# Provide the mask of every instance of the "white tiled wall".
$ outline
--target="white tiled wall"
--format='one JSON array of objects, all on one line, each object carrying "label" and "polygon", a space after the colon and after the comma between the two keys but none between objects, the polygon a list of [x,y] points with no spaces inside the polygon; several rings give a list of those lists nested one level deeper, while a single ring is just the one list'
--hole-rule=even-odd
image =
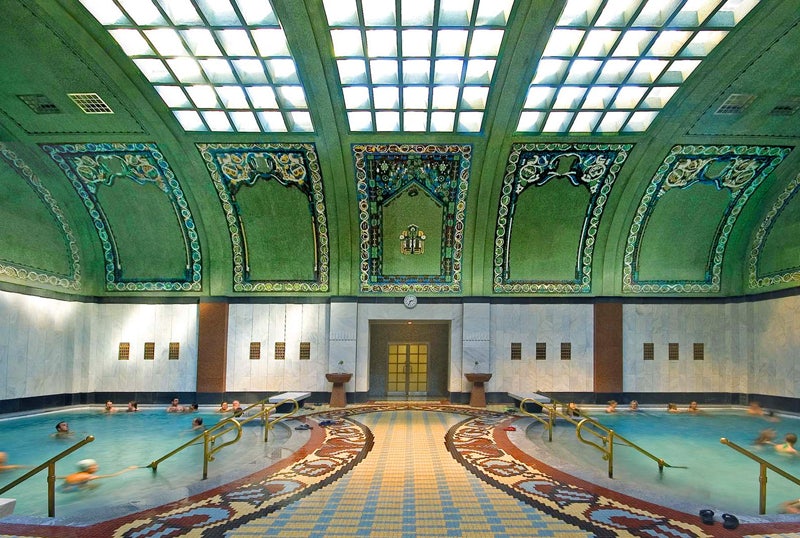
[{"label": "white tiled wall", "polygon": [[[66,393],[105,391],[194,391],[196,386],[197,328],[197,305],[149,305],[93,304],[55,300],[4,292],[0,292],[0,398],[5,399]],[[130,361],[118,361],[119,342],[131,342]],[[155,361],[144,361],[143,356],[144,342],[155,342]],[[167,360],[169,342],[180,342],[180,360]]]},{"label": "white tiled wall", "polygon": [[[227,391],[329,391],[324,374],[329,372],[328,323],[329,306],[325,304],[231,304],[229,311],[226,387]],[[251,361],[249,354],[251,342],[261,342],[261,359]],[[300,342],[310,342],[311,360],[299,360]],[[275,360],[275,342],[286,343],[285,360]]]},{"label": "white tiled wall", "polygon": [[[328,304],[230,304],[226,378],[228,391],[266,391],[303,390],[325,392],[331,388],[324,375],[335,370],[355,373],[346,390],[364,392],[369,388],[369,320],[448,320],[451,324],[449,391],[468,392],[470,385],[462,374],[477,371],[493,373],[486,390],[493,392],[532,390],[590,392],[593,386],[593,308],[591,304],[493,304],[477,302],[433,304],[424,301],[412,310],[398,304],[335,302]],[[196,305],[97,304],[62,301],[0,291],[0,399],[100,391],[192,392],[196,388],[198,311]],[[800,362],[800,296],[755,302],[646,304],[629,303],[623,306],[623,390],[631,392],[728,392],[800,397]],[[646,341],[655,344],[655,361],[643,361],[641,349]],[[118,361],[119,342],[131,342],[130,361]],[[155,361],[143,361],[144,342],[156,342]],[[169,342],[180,342],[180,359],[174,362],[167,359]],[[671,341],[680,344],[679,361],[668,361],[667,346]],[[261,341],[262,357],[256,362],[248,357],[252,341]],[[286,342],[286,360],[274,360],[274,342]],[[311,360],[299,360],[299,342],[311,343]],[[522,361],[510,361],[511,342],[522,344]],[[536,342],[547,344],[547,360],[535,361]],[[693,343],[704,343],[704,361],[692,360]],[[560,343],[571,342],[572,359],[560,360]]]},{"label": "white tiled wall", "polygon": [[[623,306],[623,387],[626,392],[748,392],[748,369],[750,353],[747,334],[752,303],[688,304],[631,304]],[[679,347],[679,360],[668,361],[668,343],[677,343]],[[643,360],[643,343],[654,343],[654,360]],[[693,360],[693,343],[704,343],[704,360]]]}]

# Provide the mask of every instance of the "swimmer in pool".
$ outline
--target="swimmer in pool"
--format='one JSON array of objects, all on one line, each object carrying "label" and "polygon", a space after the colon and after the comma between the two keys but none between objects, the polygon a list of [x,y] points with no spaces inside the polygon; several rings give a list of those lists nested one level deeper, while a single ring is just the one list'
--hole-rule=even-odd
[{"label": "swimmer in pool", "polygon": [[55,425],[56,433],[52,435],[57,438],[64,438],[71,437],[73,434],[69,429],[68,423],[64,421],[60,421]]},{"label": "swimmer in pool", "polygon": [[178,398],[174,398],[171,403],[169,407],[165,410],[168,412],[181,412],[185,411],[183,406],[179,404],[179,400]]},{"label": "swimmer in pool", "polygon": [[130,401],[126,410],[128,412],[135,412],[139,411],[138,406],[138,402],[134,401]]},{"label": "swimmer in pool", "polygon": [[777,434],[776,430],[772,428],[768,428],[761,431],[758,436],[754,441],[753,444],[758,445],[764,445],[768,444],[775,445],[774,440]]},{"label": "swimmer in pool", "polygon": [[27,466],[19,465],[15,465],[7,464],[8,458],[6,452],[0,452],[0,472],[2,472],[17,469],[24,468]]},{"label": "swimmer in pool", "polygon": [[79,471],[63,477],[58,477],[65,481],[60,485],[61,491],[77,491],[82,489],[86,489],[92,486],[91,482],[95,480],[117,476],[128,471],[138,468],[138,466],[131,466],[115,473],[104,475],[99,475],[95,474],[99,468],[97,462],[92,459],[84,459],[77,463]]},{"label": "swimmer in pool", "polygon": [[667,412],[670,413],[680,413],[680,411],[675,403],[668,403],[667,406]]},{"label": "swimmer in pool", "polygon": [[606,413],[614,413],[616,412],[618,403],[614,400],[610,400],[606,409]]},{"label": "swimmer in pool", "polygon": [[227,401],[223,401],[220,406],[217,412],[222,413],[226,413],[230,411],[229,405]]},{"label": "swimmer in pool", "polygon": [[241,407],[240,403],[238,400],[234,400],[232,404],[232,409],[234,418],[235,417],[239,417],[243,415],[244,411]]},{"label": "swimmer in pool", "polygon": [[698,407],[698,405],[696,401],[692,401],[689,405],[687,409],[688,414],[689,413],[699,413],[700,411]]},{"label": "swimmer in pool", "polygon": [[203,426],[203,419],[202,417],[198,417],[192,420],[192,430],[204,429]]},{"label": "swimmer in pool", "polygon": [[784,439],[784,443],[775,445],[775,450],[782,453],[795,455],[798,453],[794,446],[797,441],[797,435],[793,433],[786,434]]},{"label": "swimmer in pool", "polygon": [[113,402],[111,400],[107,400],[104,407],[104,412],[109,413],[113,413],[117,411],[117,409],[113,406]]},{"label": "swimmer in pool", "polygon": [[629,411],[639,411],[639,405],[637,400],[632,400],[629,405]]}]

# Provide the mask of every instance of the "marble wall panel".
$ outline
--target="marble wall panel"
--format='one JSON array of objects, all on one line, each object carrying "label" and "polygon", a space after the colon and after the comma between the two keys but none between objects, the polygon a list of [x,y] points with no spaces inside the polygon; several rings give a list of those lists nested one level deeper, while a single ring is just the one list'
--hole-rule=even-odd
[{"label": "marble wall panel", "polygon": [[[285,392],[290,390],[321,391],[326,390],[324,375],[328,366],[327,332],[328,328],[328,306],[323,304],[290,304],[249,305],[231,305],[229,326],[228,349],[227,391]],[[251,340],[261,342],[261,360],[249,360],[249,348]],[[300,342],[311,342],[311,359],[299,361]],[[284,342],[286,346],[285,360],[275,360],[275,342]]]},{"label": "marble wall panel", "polygon": [[800,396],[800,387],[797,382],[800,377],[800,363],[797,358],[800,353],[800,331],[798,331],[798,320],[800,320],[800,297],[790,297],[756,303],[752,305],[753,310],[752,335],[754,343],[753,356],[753,366],[750,378],[750,393],[783,396],[796,398]]},{"label": "marble wall panel", "polygon": [[[746,318],[748,305],[744,303],[687,303],[683,304],[641,304],[625,305],[623,309],[623,387],[626,392],[737,392],[746,388],[749,355],[746,341],[739,332],[742,326],[742,316]],[[643,343],[652,343],[654,347],[654,360],[643,360]],[[679,347],[678,360],[668,360],[668,343],[677,343]],[[694,343],[702,343],[704,347],[704,360],[694,360]]]},{"label": "marble wall panel", "polygon": [[[499,392],[540,390],[547,391],[591,391],[593,380],[593,310],[590,304],[530,304],[526,305],[492,305],[492,355],[495,359],[495,376],[497,380],[488,390]],[[522,347],[522,361],[512,361],[510,357],[511,342],[519,342]],[[571,343],[571,360],[561,360],[560,352],[562,343]],[[546,344],[546,360],[536,360],[536,346],[538,342]]]}]

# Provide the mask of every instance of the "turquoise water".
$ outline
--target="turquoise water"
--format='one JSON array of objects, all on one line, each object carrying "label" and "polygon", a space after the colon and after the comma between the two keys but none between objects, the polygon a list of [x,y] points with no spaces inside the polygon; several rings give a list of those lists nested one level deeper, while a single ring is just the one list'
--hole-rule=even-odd
[{"label": "turquoise water", "polygon": [[[203,417],[205,426],[216,424],[223,416],[212,411],[195,413],[166,413],[162,407],[131,413],[123,411],[107,414],[98,409],[69,410],[17,418],[0,420],[0,451],[7,451],[10,464],[36,466],[91,434],[96,439],[56,463],[56,476],[62,476],[77,471],[77,462],[88,457],[99,463],[98,474],[110,474],[130,466],[144,466],[189,440],[200,432],[192,430],[192,419]],[[253,473],[290,454],[301,435],[293,435],[291,427],[279,424],[271,431],[268,444],[263,442],[263,430],[258,420],[243,426],[244,436],[238,443],[222,449],[209,464],[208,479],[202,481],[203,445],[198,444],[159,464],[156,474],[150,469],[136,469],[117,476],[94,481],[91,489],[64,493],[56,487],[56,517],[67,522],[91,522],[108,519],[181,499]],[[18,499],[14,515],[5,522],[22,516],[47,517],[47,471],[45,470],[7,492],[2,496]],[[73,434],[68,438],[54,438],[55,423],[66,420]],[[0,487],[5,486],[28,469],[0,472]]]},{"label": "turquoise water", "polygon": [[[595,413],[592,417],[673,466],[685,466],[687,469],[667,468],[659,475],[657,464],[629,447],[615,444],[614,459],[614,480],[607,480],[607,462],[602,459],[601,453],[577,440],[574,426],[560,421],[555,429],[553,443],[543,442],[542,427],[531,426],[526,433],[543,451],[534,455],[546,463],[560,462],[559,468],[573,467],[579,476],[631,495],[688,511],[708,507],[725,512],[743,514],[757,514],[759,505],[759,464],[720,442],[720,438],[725,437],[795,476],[800,478],[800,457],[777,453],[771,445],[756,446],[752,443],[763,429],[772,428],[777,432],[776,442],[782,442],[785,434],[791,432],[800,434],[800,421],[792,417],[782,417],[776,422],[730,410],[711,410],[696,414],[671,414],[659,410],[640,412],[621,411],[615,414]],[[769,470],[767,476],[767,514],[778,514],[781,502],[800,497],[800,487]]]}]

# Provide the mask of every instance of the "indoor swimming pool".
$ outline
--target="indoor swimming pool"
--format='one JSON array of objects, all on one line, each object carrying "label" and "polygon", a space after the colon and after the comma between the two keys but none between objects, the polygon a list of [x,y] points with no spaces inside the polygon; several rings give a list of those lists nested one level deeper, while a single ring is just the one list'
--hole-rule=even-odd
[{"label": "indoor swimming pool", "polygon": [[[612,414],[595,411],[590,416],[676,468],[666,468],[660,475],[656,462],[617,442],[614,451],[613,480],[607,477],[608,466],[600,451],[578,441],[574,426],[559,419],[554,430],[553,442],[549,443],[540,423],[534,421],[527,427],[526,436],[535,446],[535,458],[562,471],[597,484],[662,505],[693,513],[699,508],[712,508],[720,512],[743,514],[757,514],[759,505],[759,464],[720,442],[720,438],[726,438],[795,476],[800,476],[800,456],[777,453],[773,445],[758,445],[753,443],[763,430],[774,429],[776,443],[783,443],[786,433],[800,433],[800,420],[792,416],[768,417],[748,415],[745,410],[713,409],[694,414],[684,412],[673,414],[660,409],[646,409],[638,412],[622,410]],[[782,501],[798,498],[800,487],[768,470],[767,515],[780,513]],[[587,434],[586,439],[597,440]]]},{"label": "indoor swimming pool", "polygon": [[[129,413],[122,410],[109,414],[97,408],[72,409],[0,420],[0,450],[8,453],[9,463],[34,467],[90,435],[96,439],[56,463],[56,475],[60,477],[75,472],[79,461],[89,458],[97,461],[100,475],[113,473],[129,466],[145,466],[176,448],[202,431],[192,429],[193,419],[201,417],[207,427],[228,416],[201,408],[199,412],[167,413],[163,406]],[[268,444],[263,442],[263,429],[259,419],[244,426],[242,439],[236,444],[223,448],[208,465],[208,479],[202,481],[203,461],[203,443],[190,447],[158,465],[156,474],[149,468],[138,468],[117,476],[94,481],[91,488],[70,492],[56,488],[56,516],[58,520],[86,523],[109,519],[182,499],[254,473],[291,454],[309,438],[307,432],[293,430],[296,420],[278,424],[270,431]],[[43,471],[2,495],[17,500],[14,515],[3,520],[8,523],[22,518],[47,516],[47,470]],[[25,473],[27,468],[0,472],[0,488]],[[55,425],[66,420],[72,433],[67,437],[56,437]],[[225,441],[234,434],[226,434]]]}]

